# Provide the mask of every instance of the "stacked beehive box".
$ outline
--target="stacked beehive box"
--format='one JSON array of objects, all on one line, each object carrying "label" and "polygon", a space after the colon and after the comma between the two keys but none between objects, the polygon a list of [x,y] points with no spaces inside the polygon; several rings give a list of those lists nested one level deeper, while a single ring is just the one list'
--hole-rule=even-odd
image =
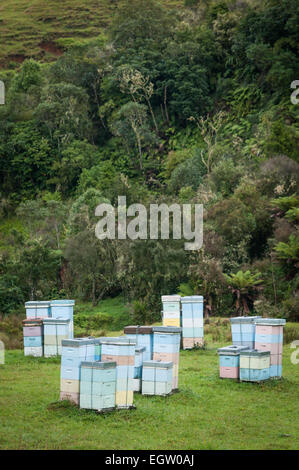
[{"label": "stacked beehive box", "polygon": [[82,362],[94,362],[97,357],[96,345],[98,344],[97,339],[91,338],[81,338],[77,339],[66,339],[62,340],[61,374],[60,389],[60,400],[69,400],[79,405],[80,381],[80,367]]},{"label": "stacked beehive box", "polygon": [[117,377],[116,388],[116,404],[117,408],[128,408],[133,406],[133,401],[134,385],[133,381],[134,377],[135,353],[135,349],[136,343],[126,340],[119,341],[117,337],[115,340],[105,340],[105,338],[101,338],[101,360],[105,362],[116,362],[117,365],[116,370]]},{"label": "stacked beehive box", "polygon": [[240,351],[240,381],[245,381],[258,382],[266,380],[270,378],[270,351],[258,351],[254,349],[249,350]]},{"label": "stacked beehive box", "polygon": [[218,350],[220,365],[220,378],[239,379],[240,357],[240,352],[249,349],[245,346],[240,346],[232,345],[227,347],[219,348]]},{"label": "stacked beehive box", "polygon": [[62,340],[69,338],[69,319],[62,319],[49,318],[43,319],[44,333],[44,356],[49,357],[59,355],[61,355],[61,344]]},{"label": "stacked beehive box", "polygon": [[143,362],[142,377],[142,395],[166,395],[172,392],[172,382],[173,362],[148,361]]},{"label": "stacked beehive box", "polygon": [[151,326],[128,326],[124,328],[124,332],[127,338],[132,340],[136,342],[136,346],[143,347],[145,348],[143,355],[143,360],[151,360],[153,353],[153,332]]},{"label": "stacked beehive box", "polygon": [[180,306],[181,297],[178,295],[166,295],[162,297],[162,301],[163,309],[162,313],[163,317],[163,326],[181,327],[181,304]]},{"label": "stacked beehive box", "polygon": [[255,349],[262,351],[270,351],[270,377],[275,378],[280,378],[282,375],[282,361],[283,339],[283,326],[285,325],[286,321],[283,319],[258,318],[255,322],[256,327],[255,342]]},{"label": "stacked beehive box", "polygon": [[50,301],[30,301],[25,303],[26,314],[26,318],[29,319],[36,319],[47,318],[51,317]]},{"label": "stacked beehive box", "polygon": [[97,410],[99,411],[111,409],[115,408],[116,386],[116,362],[91,362],[81,362],[80,385],[80,408]]},{"label": "stacked beehive box", "polygon": [[182,337],[183,349],[191,349],[197,346],[202,346],[203,344],[204,333],[203,310],[203,296],[187,296],[181,298],[182,310]]},{"label": "stacked beehive box", "polygon": [[24,348],[24,355],[27,356],[43,357],[43,319],[38,319],[30,318],[23,321],[23,326]]},{"label": "stacked beehive box", "polygon": [[133,389],[134,391],[139,392],[141,391],[142,371],[143,365],[143,354],[145,351],[145,347],[141,347],[137,346],[135,348],[135,359],[134,370]]},{"label": "stacked beehive box", "polygon": [[254,316],[250,317],[235,317],[230,319],[231,324],[232,340],[233,344],[239,346],[246,346],[249,348],[254,349],[255,345],[255,320],[262,318],[259,316]]},{"label": "stacked beehive box", "polygon": [[50,308],[51,310],[50,315],[52,318],[59,319],[69,319],[69,338],[73,338],[74,336],[73,315],[73,311],[75,303],[75,301],[73,300],[54,300],[50,302]]},{"label": "stacked beehive box", "polygon": [[178,389],[179,356],[180,350],[180,344],[181,328],[175,327],[161,327],[153,327],[153,361],[169,362],[173,362],[173,368],[172,389],[174,390]]}]

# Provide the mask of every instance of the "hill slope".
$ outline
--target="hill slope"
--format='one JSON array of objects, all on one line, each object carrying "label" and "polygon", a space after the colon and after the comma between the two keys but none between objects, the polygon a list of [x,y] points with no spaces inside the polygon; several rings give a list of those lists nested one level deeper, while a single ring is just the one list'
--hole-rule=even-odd
[{"label": "hill slope", "polygon": [[[0,35],[1,39],[0,62],[0,68],[13,68],[16,63],[23,62],[24,58],[32,57],[39,60],[50,61],[61,54],[65,45],[76,41],[80,41],[99,36],[110,22],[117,5],[118,1],[102,0],[66,0],[62,2],[58,0],[2,0],[0,7]],[[183,0],[171,0],[162,3],[167,3],[171,6],[183,4]]]}]

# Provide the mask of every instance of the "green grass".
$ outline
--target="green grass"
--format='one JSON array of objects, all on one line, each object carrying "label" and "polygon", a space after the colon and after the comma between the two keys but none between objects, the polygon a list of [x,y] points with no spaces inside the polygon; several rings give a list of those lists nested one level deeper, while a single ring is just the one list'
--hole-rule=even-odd
[{"label": "green grass", "polygon": [[298,449],[299,441],[298,405],[299,395],[299,366],[290,363],[291,350],[289,346],[284,347],[283,368],[284,379],[261,384],[243,383],[218,379],[218,359],[216,348],[224,343],[212,343],[207,350],[181,351],[179,386],[180,392],[168,397],[146,397],[136,394],[134,399],[137,409],[130,411],[124,410],[105,415],[100,415],[58,402],[60,365],[59,359],[25,358],[22,351],[7,351],[5,364],[0,366],[0,449],[185,449],[189,450],[202,449]]},{"label": "green grass", "polygon": [[[74,44],[83,44],[103,34],[113,17],[116,7],[116,3],[106,0],[63,0],[1,0],[0,9],[0,34],[1,38],[0,67],[12,68],[26,58],[30,57],[47,62],[54,60],[61,54],[64,48]],[[177,7],[183,5],[183,0],[168,0],[164,3]]]},{"label": "green grass", "polygon": [[97,336],[100,336],[96,332],[105,329],[105,324],[102,328],[100,324],[98,330],[82,330],[82,328],[76,327],[77,322],[76,320],[76,316],[87,315],[92,319],[92,316],[102,314],[107,315],[111,318],[109,322],[109,330],[113,332],[113,335],[115,335],[120,331],[127,325],[130,323],[130,307],[125,301],[122,295],[112,298],[108,298],[101,301],[97,306],[93,307],[90,302],[76,302],[74,311],[75,317],[75,335],[90,334]]}]

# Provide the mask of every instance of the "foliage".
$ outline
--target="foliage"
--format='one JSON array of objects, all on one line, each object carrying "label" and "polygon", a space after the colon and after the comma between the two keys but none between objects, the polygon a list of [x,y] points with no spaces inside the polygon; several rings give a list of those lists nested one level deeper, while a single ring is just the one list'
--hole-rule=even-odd
[{"label": "foliage", "polygon": [[[296,318],[298,252],[298,107],[290,101],[291,83],[297,75],[298,12],[296,0],[257,2],[124,0],[116,2],[86,0],[84,6],[77,0],[66,0],[67,6],[49,0],[43,4],[40,0],[19,19],[18,4],[3,0],[0,23],[3,45],[0,55],[0,78],[6,85],[6,104],[0,107],[0,187],[1,312],[9,315],[18,310],[26,299],[69,296],[101,306],[107,297],[121,294],[126,301],[135,302],[134,317],[150,322],[160,318],[160,295],[177,291],[178,286],[205,295],[207,315],[229,315],[234,296],[244,310],[254,311],[254,301],[262,301],[271,314]],[[185,252],[182,240],[154,240],[98,240],[94,233],[96,223],[95,208],[102,202],[110,202],[116,207],[120,195],[126,196],[128,205],[139,202],[148,208],[150,203],[204,204],[204,247],[198,253]],[[242,272],[248,283],[256,270],[263,275],[263,294],[260,285],[237,287],[225,281],[225,275]],[[129,319],[124,312],[116,322],[119,326]],[[67,7],[69,18],[62,12]]]},{"label": "foliage", "polygon": [[235,298],[235,306],[237,313],[248,314],[250,310],[249,307],[249,303],[253,301],[258,292],[261,288],[260,284],[264,281],[260,279],[261,273],[257,273],[253,274],[248,270],[244,272],[240,270],[236,274],[224,275],[227,283],[233,294]]}]

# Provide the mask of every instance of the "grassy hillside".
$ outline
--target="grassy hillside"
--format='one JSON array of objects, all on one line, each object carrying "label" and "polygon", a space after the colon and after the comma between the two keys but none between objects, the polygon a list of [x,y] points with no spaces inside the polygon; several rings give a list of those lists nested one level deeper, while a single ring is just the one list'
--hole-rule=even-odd
[{"label": "grassy hillside", "polygon": [[299,429],[296,414],[298,399],[299,367],[290,363],[291,348],[284,347],[283,369],[284,379],[261,384],[241,383],[220,379],[218,375],[218,357],[216,348],[224,343],[215,343],[206,351],[182,351],[180,366],[180,392],[168,397],[145,397],[135,393],[136,410],[116,412],[102,416],[58,401],[60,368],[59,360],[53,359],[24,358],[22,351],[9,351],[6,356],[6,364],[0,367],[1,380],[0,401],[0,449],[170,449],[297,449],[299,442]]},{"label": "grassy hillside", "polygon": [[[118,2],[107,0],[66,0],[62,2],[58,0],[2,0],[0,6],[0,34],[1,38],[0,67],[11,68],[29,57],[45,61],[50,61],[61,55],[65,46],[95,38],[102,34],[105,28],[111,20]],[[174,6],[179,6],[183,4],[183,0],[170,0],[162,2]]]}]

